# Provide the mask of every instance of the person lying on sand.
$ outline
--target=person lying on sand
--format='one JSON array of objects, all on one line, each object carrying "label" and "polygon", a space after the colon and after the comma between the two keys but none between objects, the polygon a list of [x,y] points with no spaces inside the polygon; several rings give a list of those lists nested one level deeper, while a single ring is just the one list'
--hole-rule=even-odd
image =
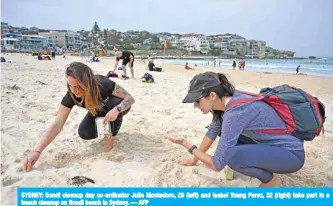
[{"label": "person lying on sand", "polygon": [[42,152],[55,138],[59,134],[63,127],[74,105],[86,108],[88,112],[79,126],[78,133],[81,138],[85,140],[90,140],[97,137],[95,122],[95,117],[104,117],[103,124],[110,124],[111,131],[111,135],[104,135],[108,142],[104,149],[105,153],[111,150],[114,142],[115,137],[118,133],[123,120],[123,116],[129,112],[131,106],[135,101],[131,94],[128,93],[125,89],[106,77],[99,75],[94,75],[92,70],[85,64],[78,62],[73,62],[67,66],[66,70],[67,86],[68,90],[62,100],[55,119],[40,142],[24,161],[24,170],[29,172],[40,156]]},{"label": "person lying on sand", "polygon": [[[168,138],[171,142],[181,145],[194,155],[193,159],[180,161],[181,165],[190,166],[196,165],[199,160],[203,162],[206,166],[215,171],[220,171],[227,165],[236,171],[245,175],[257,178],[261,181],[260,187],[269,187],[277,184],[277,177],[274,173],[286,174],[296,172],[302,168],[305,160],[303,141],[296,137],[288,134],[269,134],[256,132],[253,130],[272,128],[286,130],[286,125],[276,111],[269,105],[261,100],[237,105],[229,108],[229,104],[238,99],[248,98],[253,96],[235,91],[234,87],[228,80],[224,74],[211,72],[207,72],[196,75],[191,81],[188,93],[182,103],[194,103],[194,107],[199,108],[204,115],[211,111],[213,114],[213,120],[199,148],[184,139]],[[221,136],[214,155],[211,156],[205,153],[215,140],[217,136]]]}]

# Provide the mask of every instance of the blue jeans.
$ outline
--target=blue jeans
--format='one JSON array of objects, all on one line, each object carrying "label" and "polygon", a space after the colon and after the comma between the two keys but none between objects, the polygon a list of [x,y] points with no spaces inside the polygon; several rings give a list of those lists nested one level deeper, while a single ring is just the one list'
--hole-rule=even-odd
[{"label": "blue jeans", "polygon": [[264,183],[271,181],[273,177],[273,173],[284,174],[292,173],[297,171],[301,169],[304,165],[305,157],[304,150],[291,151],[280,147],[261,144],[257,144],[249,138],[241,135],[236,146],[227,150],[227,165],[233,169],[233,170],[245,175],[257,178]]}]

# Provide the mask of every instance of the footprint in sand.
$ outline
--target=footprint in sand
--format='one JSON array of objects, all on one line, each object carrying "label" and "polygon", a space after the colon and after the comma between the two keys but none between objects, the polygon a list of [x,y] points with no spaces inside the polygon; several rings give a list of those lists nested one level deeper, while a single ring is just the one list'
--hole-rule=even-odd
[{"label": "footprint in sand", "polygon": [[171,115],[171,112],[169,111],[163,111],[162,114],[167,115]]},{"label": "footprint in sand", "polygon": [[2,182],[2,186],[4,186],[4,187],[12,185],[21,180],[22,180],[22,177],[17,177],[7,176],[3,178]]},{"label": "footprint in sand", "polygon": [[6,171],[8,169],[9,165],[1,163],[1,175],[3,175]]},{"label": "footprint in sand", "polygon": [[142,124],[140,125],[144,124],[146,124],[144,123],[148,120],[144,118],[142,119],[139,121],[138,120],[138,124]]},{"label": "footprint in sand", "polygon": [[63,167],[67,165],[69,165],[67,164],[73,160],[76,160],[77,159],[76,155],[64,152],[61,152],[57,153],[54,157],[53,162],[55,163],[56,167]]}]

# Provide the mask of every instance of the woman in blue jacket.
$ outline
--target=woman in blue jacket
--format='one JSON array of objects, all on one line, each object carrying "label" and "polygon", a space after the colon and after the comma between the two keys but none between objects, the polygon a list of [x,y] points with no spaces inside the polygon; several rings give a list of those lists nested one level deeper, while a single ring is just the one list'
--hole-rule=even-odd
[{"label": "woman in blue jacket", "polygon": [[[263,101],[256,101],[237,105],[225,110],[226,106],[237,99],[247,98],[252,96],[235,91],[234,87],[228,80],[225,75],[212,72],[207,72],[196,75],[191,81],[189,90],[187,96],[184,98],[183,103],[193,103],[196,108],[200,109],[202,113],[206,114],[212,111],[213,115],[213,120],[199,148],[183,139],[168,138],[172,142],[184,146],[190,153],[194,155],[193,159],[181,161],[181,164],[189,166],[194,165],[200,160],[211,169],[215,171],[220,171],[227,165],[236,171],[245,175],[257,178],[261,181],[260,187],[270,187],[277,184],[277,176],[273,173],[283,174],[292,173],[299,170],[303,167],[305,158],[303,141],[291,135],[285,134],[280,135],[255,132],[259,129],[287,129],[284,122],[273,108]],[[213,143],[217,136],[221,137],[218,143],[217,148],[213,156],[211,156],[205,153]]]}]

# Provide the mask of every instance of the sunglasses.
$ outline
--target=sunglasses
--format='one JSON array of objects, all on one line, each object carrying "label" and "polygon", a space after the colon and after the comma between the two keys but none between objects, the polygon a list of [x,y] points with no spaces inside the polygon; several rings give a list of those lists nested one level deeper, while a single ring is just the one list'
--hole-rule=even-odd
[{"label": "sunglasses", "polygon": [[206,96],[202,96],[198,98],[194,103],[195,106],[198,106],[200,102],[201,99],[205,97]]},{"label": "sunglasses", "polygon": [[195,102],[195,103],[199,104],[200,103],[200,99],[204,97],[205,96],[202,96],[198,98]]}]

